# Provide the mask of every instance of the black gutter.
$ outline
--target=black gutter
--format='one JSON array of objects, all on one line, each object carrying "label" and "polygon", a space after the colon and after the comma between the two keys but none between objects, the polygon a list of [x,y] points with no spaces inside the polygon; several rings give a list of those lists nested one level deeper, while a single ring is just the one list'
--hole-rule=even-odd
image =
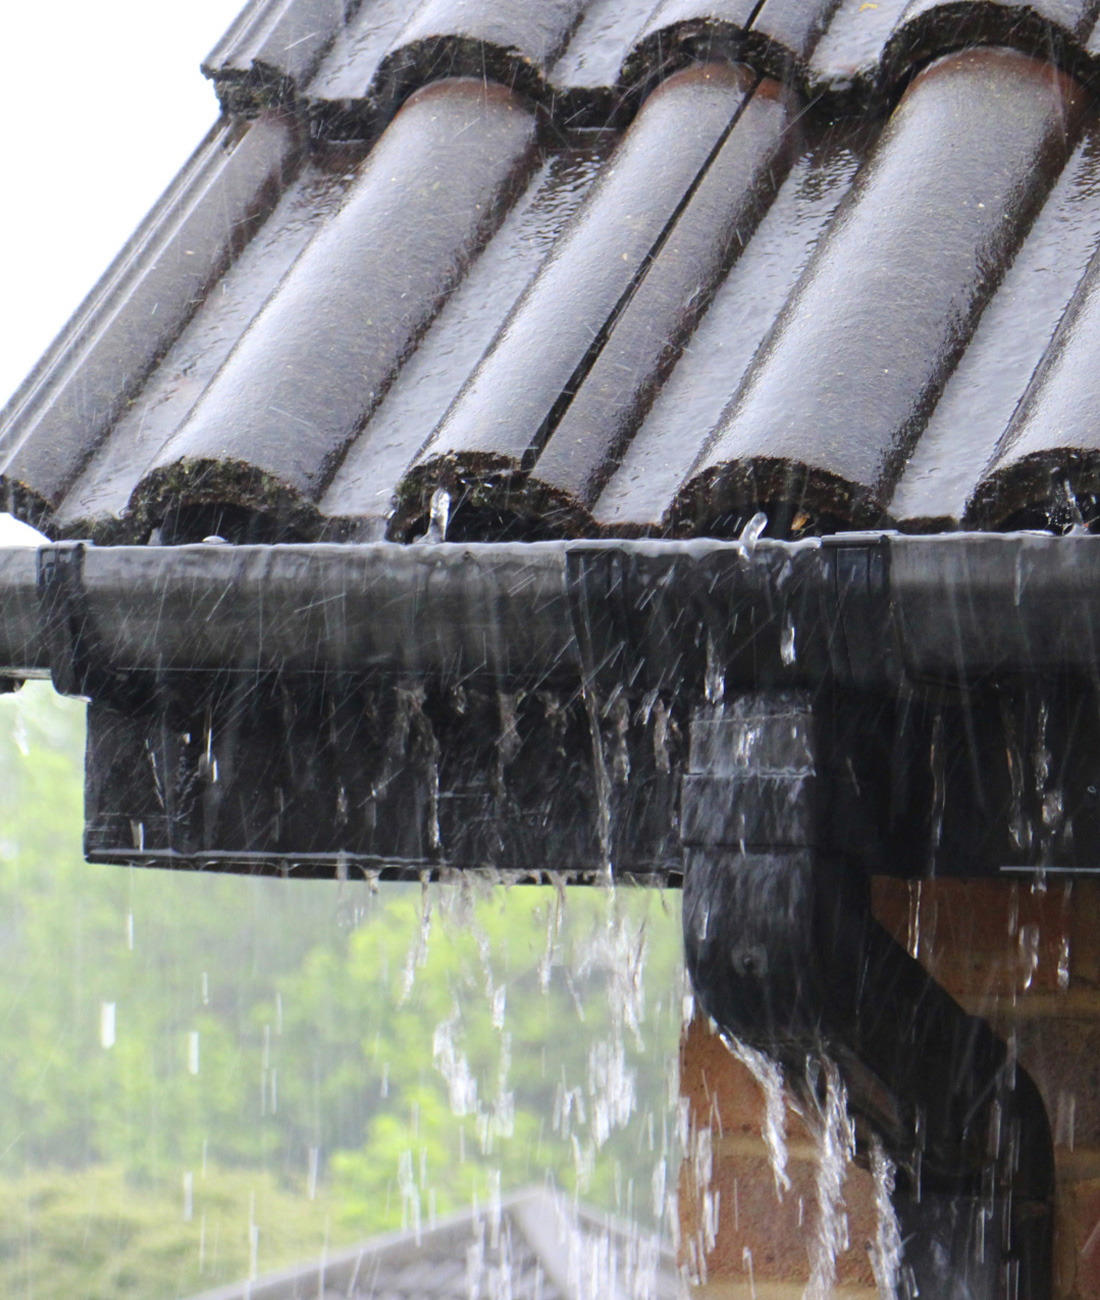
[{"label": "black gutter", "polygon": [[382,672],[534,683],[594,670],[655,688],[689,688],[704,670],[699,648],[709,637],[731,687],[835,681],[896,688],[904,681],[973,681],[995,674],[1093,672],[1100,649],[1100,537],[1033,534],[961,534],[920,537],[860,532],[806,542],[618,541],[497,544],[96,547],[79,543],[0,549],[0,675],[12,678],[66,674],[64,656],[74,654],[113,672],[188,671]]}]

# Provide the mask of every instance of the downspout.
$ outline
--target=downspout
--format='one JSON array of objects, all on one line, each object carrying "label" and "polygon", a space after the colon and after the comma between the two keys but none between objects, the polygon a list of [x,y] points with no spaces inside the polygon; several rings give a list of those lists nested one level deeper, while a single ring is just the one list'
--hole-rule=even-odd
[{"label": "downspout", "polygon": [[938,1300],[1048,1299],[1052,1283],[1054,1164],[1050,1126],[1038,1090],[986,1022],[963,1011],[871,915],[869,881],[859,868],[822,849],[821,826],[829,814],[828,785],[809,692],[762,692],[699,708],[691,724],[690,770],[683,780],[682,829],[685,851],[683,926],[687,965],[697,998],[724,1033],[780,1059],[790,1080],[808,1086],[807,1062],[830,1058],[839,1066],[854,1110],[878,1136],[899,1171],[895,1203],[905,1243],[906,1295],[936,1296]]}]

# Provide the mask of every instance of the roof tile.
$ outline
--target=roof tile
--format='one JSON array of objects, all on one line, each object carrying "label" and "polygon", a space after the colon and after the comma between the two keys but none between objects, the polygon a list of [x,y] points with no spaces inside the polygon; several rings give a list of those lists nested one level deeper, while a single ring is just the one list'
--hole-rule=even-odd
[{"label": "roof tile", "polygon": [[1100,371],[1097,364],[1097,340],[1100,327],[1100,253],[1094,256],[1049,349],[1002,440],[999,450],[975,491],[974,513],[990,522],[999,523],[1013,513],[1058,497],[1064,483],[1070,514],[1065,523],[1082,523],[1079,511],[1087,496],[1100,494]]},{"label": "roof tile", "polygon": [[87,459],[128,405],[151,370],[237,252],[258,227],[297,162],[298,138],[288,123],[264,121],[249,127],[227,122],[212,131],[30,377],[0,415],[0,460],[8,489],[15,494],[16,508],[28,518],[41,518],[57,508]]},{"label": "roof tile", "polygon": [[663,231],[662,242],[614,320],[602,349],[542,452],[528,479],[528,492],[540,515],[563,509],[572,515],[571,525],[584,528],[584,516],[591,509],[725,274],[747,244],[786,168],[793,141],[789,128],[791,109],[776,82],[763,82],[754,88],[709,166],[701,172],[690,198],[677,220]]},{"label": "roof tile", "polygon": [[[712,434],[751,367],[755,355],[846,193],[874,138],[874,131],[846,120],[815,136],[800,152],[756,232],[722,284],[674,370],[666,381],[593,511],[601,531],[627,535],[659,531],[688,470]],[[706,514],[704,531],[728,531],[711,512]]]},{"label": "roof tile", "polygon": [[18,513],[57,532],[105,541],[182,538],[235,511],[232,536],[415,537],[437,486],[456,493],[453,536],[730,532],[763,503],[781,532],[894,520],[906,529],[993,525],[1010,518],[1074,520],[1068,496],[1080,489],[1090,520],[1100,509],[1088,346],[1096,271],[1082,278],[1100,233],[1096,167],[1097,0],[949,0],[546,0],[361,0],[268,0],[250,5],[207,61],[228,113],[0,417],[1,484]]},{"label": "roof tile", "polygon": [[295,90],[305,86],[352,11],[358,7],[358,0],[269,0],[249,5],[204,62],[203,70],[216,81],[223,98],[239,107],[247,104],[253,95],[265,104],[292,101]]},{"label": "roof tile", "polygon": [[448,81],[427,88],[411,98],[369,157],[339,211],[321,229],[293,265],[180,428],[158,454],[139,491],[147,500],[168,499],[186,482],[189,497],[199,500],[225,492],[223,467],[229,464],[256,505],[300,511],[317,500],[349,445],[476,252],[490,236],[534,161],[534,117],[508,90],[471,81]]},{"label": "roof tile", "polygon": [[503,83],[534,89],[568,42],[583,10],[585,0],[539,0],[538,4],[517,5],[511,0],[425,0],[399,35],[380,73],[406,84],[417,84],[441,75],[487,75]]},{"label": "roof tile", "polygon": [[339,208],[364,147],[354,145],[351,158],[337,152],[308,160],[287,188],[271,216],[218,283],[218,293],[209,293],[144,385],[126,407],[108,438],[103,441],[63,500],[55,523],[69,535],[132,538],[137,521],[126,518],[131,497],[147,467],[172,437],[317,229]]},{"label": "roof tile", "polygon": [[[998,291],[984,313],[973,338],[951,378],[899,482],[888,513],[907,530],[934,530],[961,526],[985,466],[990,461],[1052,339],[1094,249],[1100,244],[1100,206],[1093,200],[1100,191],[1100,141],[1094,121],[1068,163]],[[1027,503],[1015,501],[1008,511]]]},{"label": "roof tile", "polygon": [[693,510],[701,492],[718,512],[738,501],[805,500],[811,510],[865,523],[881,518],[902,461],[909,455],[990,297],[1064,163],[1068,142],[1079,127],[1083,96],[1068,79],[1052,77],[1050,67],[1009,51],[968,51],[942,60],[921,74],[902,98],[850,197],[780,316],[739,399],[685,485],[683,509]]},{"label": "roof tile", "polygon": [[673,75],[647,101],[582,208],[550,254],[420,457],[410,476],[410,491],[397,525],[422,512],[427,498],[436,485],[452,488],[493,477],[507,484],[531,463],[559,418],[561,405],[582,381],[593,357],[593,340],[602,340],[618,312],[624,307],[701,172],[723,141],[752,88],[754,79],[747,71],[722,65],[708,65]]},{"label": "roof tile", "polygon": [[437,427],[546,256],[568,226],[602,168],[616,140],[608,132],[573,148],[550,152],[498,232],[441,311],[437,320],[399,373],[385,399],[366,424],[337,471],[320,507],[335,534],[363,539],[383,537],[399,483],[428,435]]}]

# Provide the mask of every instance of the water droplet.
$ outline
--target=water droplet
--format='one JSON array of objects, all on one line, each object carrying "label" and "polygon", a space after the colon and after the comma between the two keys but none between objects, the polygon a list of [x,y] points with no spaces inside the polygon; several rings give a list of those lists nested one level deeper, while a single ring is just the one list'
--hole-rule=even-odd
[{"label": "water droplet", "polygon": [[1039,963],[1040,929],[1037,924],[1028,924],[1020,927],[1019,936],[1020,957],[1022,970],[1022,986],[1024,992],[1030,989]]},{"label": "water droplet", "polygon": [[1059,944],[1059,953],[1057,967],[1057,981],[1059,989],[1064,991],[1068,989],[1070,984],[1070,941],[1068,936],[1063,935]]},{"label": "water droplet", "polygon": [[738,541],[747,551],[751,552],[767,527],[768,519],[766,513],[759,511],[753,515],[749,521],[745,524],[739,536]]},{"label": "water droplet", "polygon": [[724,699],[725,685],[724,666],[719,657],[712,636],[708,634],[706,645],[705,692],[707,702],[712,705],[720,705]]},{"label": "water droplet", "polygon": [[794,664],[797,656],[796,645],[796,629],[788,613],[781,633],[780,642],[780,655],[783,665],[788,667]]},{"label": "water droplet", "polygon": [[428,528],[422,537],[416,539],[416,544],[433,544],[445,542],[446,538],[452,501],[450,493],[445,488],[437,488],[430,499]]},{"label": "water droplet", "polygon": [[102,1048],[109,1049],[115,1045],[116,1039],[116,1002],[102,1002],[100,1008],[100,1016],[99,1035]]}]

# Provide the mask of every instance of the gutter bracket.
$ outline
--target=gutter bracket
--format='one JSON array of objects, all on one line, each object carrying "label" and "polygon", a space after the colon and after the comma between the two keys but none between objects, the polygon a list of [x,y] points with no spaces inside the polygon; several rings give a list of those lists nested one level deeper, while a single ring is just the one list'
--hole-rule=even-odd
[{"label": "gutter bracket", "polygon": [[88,698],[100,693],[107,683],[90,625],[83,579],[86,544],[83,540],[41,546],[38,551],[37,582],[41,637],[46,648],[54,690],[63,695]]},{"label": "gutter bracket", "polygon": [[[890,593],[890,551],[892,532],[841,533],[822,540],[823,548],[832,555],[835,576],[836,632],[834,655],[838,678],[859,686],[898,684],[902,678]],[[881,638],[867,635],[869,629],[881,629]]]}]

